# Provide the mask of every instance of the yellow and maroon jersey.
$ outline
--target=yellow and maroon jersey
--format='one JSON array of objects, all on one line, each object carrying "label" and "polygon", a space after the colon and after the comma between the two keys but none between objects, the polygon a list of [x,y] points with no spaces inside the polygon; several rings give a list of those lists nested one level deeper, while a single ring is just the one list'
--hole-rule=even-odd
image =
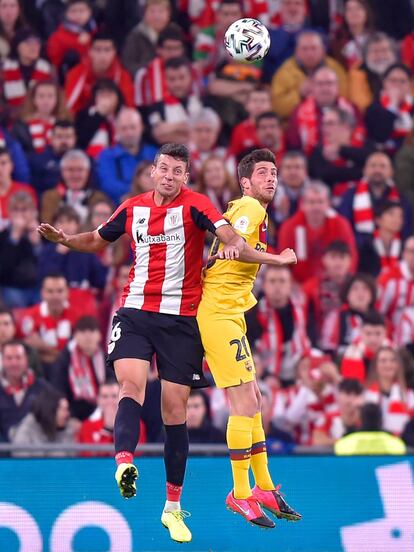
[{"label": "yellow and maroon jersey", "polygon": [[[203,273],[203,293],[202,300],[205,305],[219,312],[238,313],[247,311],[257,302],[252,292],[253,285],[260,265],[252,263],[245,263],[237,261],[218,260],[206,266]],[[258,200],[248,196],[244,196],[240,199],[230,202],[224,217],[252,248],[262,251],[266,251],[267,245],[267,216],[266,211]],[[213,255],[224,247],[216,237],[209,255]]]}]

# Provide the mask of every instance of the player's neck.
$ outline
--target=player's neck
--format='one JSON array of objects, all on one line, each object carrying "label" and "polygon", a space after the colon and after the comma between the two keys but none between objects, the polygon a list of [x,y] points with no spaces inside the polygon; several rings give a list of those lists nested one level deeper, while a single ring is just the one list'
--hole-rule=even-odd
[{"label": "player's neck", "polygon": [[270,203],[265,201],[251,194],[245,192],[244,195],[250,197],[257,200],[264,209],[267,210],[267,208],[269,204]]},{"label": "player's neck", "polygon": [[173,202],[178,196],[181,192],[181,190],[180,190],[173,196],[163,196],[160,194],[155,190],[154,191],[154,195],[153,200],[156,206],[164,206],[169,204]]}]

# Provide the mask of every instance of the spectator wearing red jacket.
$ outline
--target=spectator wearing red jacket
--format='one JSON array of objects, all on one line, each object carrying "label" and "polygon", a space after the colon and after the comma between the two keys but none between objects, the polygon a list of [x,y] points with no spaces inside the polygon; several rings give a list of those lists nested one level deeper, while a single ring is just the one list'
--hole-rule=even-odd
[{"label": "spectator wearing red jacket", "polygon": [[12,180],[13,164],[10,153],[7,149],[0,147],[0,231],[6,227],[9,221],[8,206],[10,198],[19,191],[25,191],[32,197],[35,205],[39,204],[38,203],[36,195],[32,187],[28,185]]},{"label": "spectator wearing red jacket", "polygon": [[48,57],[54,66],[59,69],[65,62],[72,67],[77,63],[86,55],[90,47],[93,34],[96,28],[96,24],[92,16],[92,11],[88,0],[69,0],[66,6],[66,10],[64,19],[57,29],[49,38],[47,45],[47,51]]},{"label": "spectator wearing red jacket", "polygon": [[294,278],[300,283],[319,274],[322,269],[322,254],[333,240],[343,240],[350,248],[352,261],[351,270],[355,270],[358,258],[355,241],[349,222],[330,208],[329,189],[321,182],[312,182],[304,189],[300,209],[291,217],[286,220],[281,226],[278,241],[278,247],[281,251],[286,248],[294,248],[298,261],[293,268]]},{"label": "spectator wearing red jacket", "polygon": [[117,56],[113,38],[109,35],[102,31],[95,34],[92,40],[92,44],[87,56],[67,73],[65,84],[65,91],[68,107],[75,113],[87,107],[92,100],[92,90],[98,79],[106,78],[115,82],[120,89],[124,97],[126,105],[132,107],[134,104],[134,93],[132,80],[129,74],[122,65]]},{"label": "spectator wearing red jacket", "polygon": [[1,75],[4,101],[13,108],[17,108],[23,104],[29,87],[40,81],[49,80],[52,78],[52,67],[45,59],[41,58],[41,41],[40,37],[36,32],[29,28],[22,28],[16,34],[13,40],[10,57],[3,61]]}]

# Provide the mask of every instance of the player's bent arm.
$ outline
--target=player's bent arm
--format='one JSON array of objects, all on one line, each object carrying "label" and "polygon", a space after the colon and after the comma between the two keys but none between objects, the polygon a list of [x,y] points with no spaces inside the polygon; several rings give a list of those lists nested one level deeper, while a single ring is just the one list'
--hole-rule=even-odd
[{"label": "player's bent arm", "polygon": [[289,248],[284,250],[278,255],[276,255],[260,251],[253,248],[246,244],[245,246],[240,252],[238,260],[242,262],[251,263],[265,264],[270,265],[280,266],[292,264],[296,264],[297,260],[296,256],[293,250]]},{"label": "player's bent arm", "polygon": [[62,244],[70,249],[82,252],[96,253],[102,250],[107,246],[109,242],[103,239],[97,230],[94,231],[71,235],[66,234],[62,230],[54,228],[54,227],[48,224],[42,223],[38,228],[39,234],[44,238],[52,242]]}]

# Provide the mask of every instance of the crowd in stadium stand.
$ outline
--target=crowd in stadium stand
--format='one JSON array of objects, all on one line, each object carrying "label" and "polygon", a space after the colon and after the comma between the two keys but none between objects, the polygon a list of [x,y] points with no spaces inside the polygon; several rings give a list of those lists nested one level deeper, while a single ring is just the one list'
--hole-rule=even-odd
[{"label": "crowd in stadium stand", "polygon": [[[299,262],[293,268],[271,267],[261,270],[254,290],[259,302],[247,315],[248,332],[263,397],[263,416],[270,452],[290,451],[297,445],[331,445],[347,433],[361,429],[361,409],[365,402],[379,405],[383,429],[414,445],[414,17],[414,0],[124,0],[0,0],[0,440],[15,443],[111,443],[119,387],[104,360],[111,319],[119,303],[132,260],[128,239],[111,244],[100,254],[82,253],[42,240],[36,230],[39,221],[50,223],[70,234],[96,229],[128,197],[151,190],[150,167],[158,147],[166,142],[186,143],[191,153],[191,188],[207,195],[221,211],[241,193],[236,178],[237,161],[254,148],[267,147],[277,156],[279,189],[269,209],[269,251],[294,248]],[[187,408],[191,443],[223,443],[229,407],[225,391],[212,387],[192,392]],[[263,63],[250,64],[234,61],[224,50],[223,35],[229,24],[244,16],[260,19],[270,29],[271,48]],[[142,417],[141,443],[163,441],[159,382],[153,362]]]}]

